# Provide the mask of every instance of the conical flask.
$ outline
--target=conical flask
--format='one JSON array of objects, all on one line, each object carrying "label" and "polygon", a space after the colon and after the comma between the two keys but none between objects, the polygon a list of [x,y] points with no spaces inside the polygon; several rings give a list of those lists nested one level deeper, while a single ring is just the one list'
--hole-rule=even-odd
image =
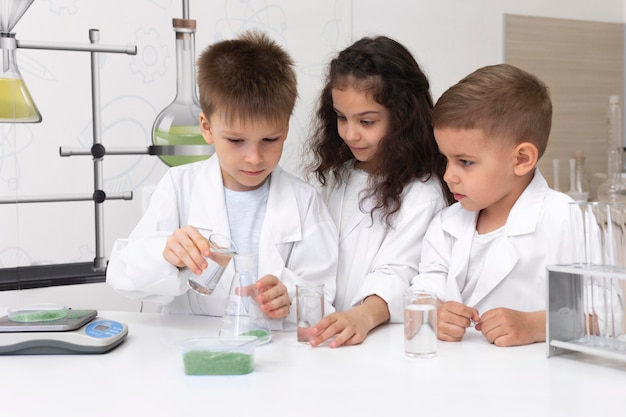
[{"label": "conical flask", "polygon": [[269,342],[271,338],[271,332],[266,318],[259,305],[255,299],[257,294],[254,285],[256,281],[256,274],[253,273],[254,260],[253,256],[249,255],[237,254],[234,258],[236,274],[233,278],[223,318],[222,327],[220,331],[220,336],[224,337],[243,336],[255,335],[258,339],[257,343],[261,344]]},{"label": "conical flask", "polygon": [[0,48],[1,52],[0,61],[0,123],[36,123],[42,120],[41,115],[33,101],[29,92],[18,69],[16,58],[17,43],[15,38],[15,34],[10,32],[29,6],[33,0],[0,0]]},{"label": "conical flask", "polygon": [[170,166],[174,166],[207,159],[214,151],[212,145],[208,145],[201,134],[199,124],[200,107],[196,92],[195,72],[194,68],[195,56],[194,36],[196,27],[196,21],[192,19],[181,19],[173,18],[173,26],[176,36],[177,89],[174,101],[157,116],[153,126],[153,141],[156,151],[152,152],[158,155],[163,162]]}]

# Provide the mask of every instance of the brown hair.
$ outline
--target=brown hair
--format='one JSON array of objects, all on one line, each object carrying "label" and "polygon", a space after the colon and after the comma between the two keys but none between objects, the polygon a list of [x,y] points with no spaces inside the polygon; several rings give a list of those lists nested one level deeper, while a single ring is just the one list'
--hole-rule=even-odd
[{"label": "brown hair", "polygon": [[284,123],[291,116],[297,97],[297,83],[293,60],[284,49],[262,32],[253,30],[245,32],[236,39],[221,41],[209,46],[202,52],[197,61],[197,78],[201,108],[207,119],[216,111],[221,112],[226,122],[238,118],[244,121],[256,118]]},{"label": "brown hair", "polygon": [[551,128],[552,106],[548,86],[537,77],[512,65],[500,64],[481,68],[470,74],[442,94],[435,106],[433,113],[433,126],[436,129],[440,128],[481,129],[489,138],[509,141],[517,144],[528,141],[536,146],[541,157],[546,149]]}]

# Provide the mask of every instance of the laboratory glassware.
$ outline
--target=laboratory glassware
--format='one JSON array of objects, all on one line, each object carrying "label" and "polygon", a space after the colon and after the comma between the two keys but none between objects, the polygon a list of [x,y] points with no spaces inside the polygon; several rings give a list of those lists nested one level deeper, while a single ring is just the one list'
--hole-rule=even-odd
[{"label": "laboratory glassware", "polygon": [[621,109],[618,96],[610,96],[607,117],[608,151],[608,175],[607,180],[599,185],[597,192],[599,201],[608,202],[626,202],[626,184],[622,178],[622,155],[624,144],[624,140],[622,134],[622,118]]},{"label": "laboratory glassware", "polygon": [[256,279],[256,275],[254,265],[254,256],[245,254],[237,254],[234,258],[236,272],[231,284],[220,333],[221,337],[247,336],[249,335],[258,337],[257,343],[261,344],[269,342],[271,338],[271,332],[266,318],[257,301],[257,292],[255,287]]},{"label": "laboratory glassware", "polygon": [[17,22],[34,0],[0,0],[0,48],[1,52],[0,63],[0,123],[41,123],[42,117],[29,92],[18,68],[16,56],[17,44],[15,36],[11,31]]},{"label": "laboratory glassware", "polygon": [[153,147],[151,147],[151,153],[158,155],[163,162],[170,166],[174,166],[206,159],[215,152],[213,146],[206,143],[200,131],[199,118],[201,111],[197,96],[194,65],[195,59],[194,36],[197,22],[193,19],[185,19],[173,18],[173,27],[176,34],[176,58],[177,74],[176,95],[174,101],[161,111],[155,120],[153,127]]},{"label": "laboratory glassware", "polygon": [[189,274],[188,285],[191,289],[201,295],[211,295],[220,281],[228,265],[237,253],[236,245],[226,236],[220,234],[212,233],[208,235],[208,240],[211,253],[206,259],[208,264],[207,268],[199,275]]}]

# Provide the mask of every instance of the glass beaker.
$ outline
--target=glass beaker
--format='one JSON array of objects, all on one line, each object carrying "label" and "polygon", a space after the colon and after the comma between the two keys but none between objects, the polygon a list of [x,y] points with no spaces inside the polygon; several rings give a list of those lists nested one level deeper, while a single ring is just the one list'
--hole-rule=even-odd
[{"label": "glass beaker", "polygon": [[15,38],[15,34],[2,32],[0,35],[0,49],[2,53],[0,60],[0,122],[5,123],[36,123],[41,122],[42,118],[40,113],[32,99],[19,71],[16,60],[16,55],[17,43]]},{"label": "glass beaker", "polygon": [[234,258],[236,273],[231,284],[228,298],[223,318],[222,327],[220,331],[220,336],[224,337],[241,336],[255,336],[258,338],[257,343],[261,344],[269,342],[271,338],[271,332],[267,320],[256,299],[257,293],[254,285],[256,281],[254,270],[254,257],[250,255],[237,254]]},{"label": "glass beaker", "polygon": [[226,236],[214,233],[206,229],[198,229],[205,237],[208,233],[208,241],[211,253],[206,259],[208,264],[207,268],[199,275],[190,274],[187,282],[189,287],[200,295],[211,295],[218,284],[225,270],[232,259],[237,253],[236,245]]},{"label": "glass beaker", "polygon": [[173,18],[173,27],[176,34],[176,57],[177,73],[176,96],[173,102],[160,112],[155,121],[153,127],[153,144],[160,159],[169,166],[174,166],[206,159],[215,152],[213,146],[206,143],[200,131],[199,122],[199,116],[201,111],[196,91],[195,72],[194,68],[195,58],[194,36],[196,28],[196,21],[192,19],[181,19]]}]

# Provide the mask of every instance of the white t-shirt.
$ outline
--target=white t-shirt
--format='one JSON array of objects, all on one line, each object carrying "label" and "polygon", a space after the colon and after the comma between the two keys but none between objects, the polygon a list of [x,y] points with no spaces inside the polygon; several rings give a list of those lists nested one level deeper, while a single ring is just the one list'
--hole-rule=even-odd
[{"label": "white t-shirt", "polygon": [[270,178],[259,188],[251,191],[235,191],[225,188],[224,191],[225,200],[230,228],[231,238],[235,244],[239,253],[244,254],[251,254],[254,258],[254,272],[257,273],[258,259],[258,250],[262,225],[263,225],[269,193],[270,183]]},{"label": "white t-shirt", "polygon": [[468,303],[467,302],[473,293],[479,280],[484,264],[485,255],[489,250],[493,243],[499,239],[502,235],[503,227],[484,234],[479,234],[475,232],[471,247],[467,273],[464,286],[461,289],[461,293],[464,303]]}]

